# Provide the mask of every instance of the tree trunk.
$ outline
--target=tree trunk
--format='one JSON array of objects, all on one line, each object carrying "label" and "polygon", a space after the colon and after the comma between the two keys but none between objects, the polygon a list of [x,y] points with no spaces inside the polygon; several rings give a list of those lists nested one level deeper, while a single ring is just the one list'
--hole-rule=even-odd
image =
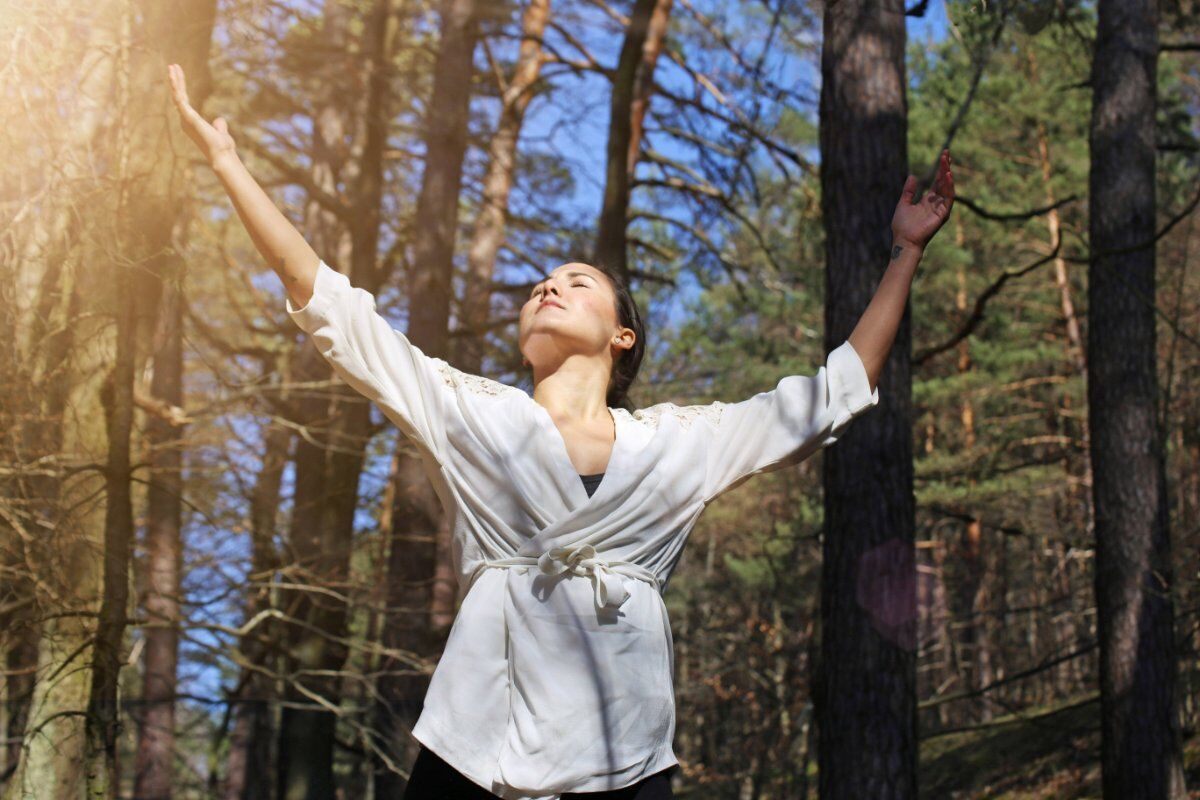
[{"label": "tree trunk", "polygon": [[[101,583],[99,559],[90,556],[103,547],[103,507],[94,499],[103,496],[105,482],[99,471],[82,471],[71,480],[61,480],[54,510],[48,508],[45,521],[54,527],[44,541],[32,542],[27,554],[28,566],[39,587],[37,601],[42,618],[38,643],[36,674],[21,743],[21,758],[2,795],[7,799],[79,797],[85,789],[85,714],[90,698],[92,649]],[[41,374],[53,374],[57,365],[64,364],[41,412],[43,419],[62,421],[61,431],[48,432],[43,448],[61,436],[60,452],[82,461],[105,450],[104,416],[99,403],[105,367],[111,363],[107,298],[80,275],[80,258],[72,244],[57,252],[66,262],[56,266],[54,250],[45,265],[39,289],[45,293],[48,328],[64,332],[49,339]],[[112,60],[93,51],[84,55],[88,62],[100,61],[93,74],[98,81],[111,76]],[[47,224],[51,243],[71,216],[65,206]],[[102,93],[101,87],[88,80],[81,91]],[[34,300],[33,308],[43,308],[41,300]]]},{"label": "tree trunk", "polygon": [[[441,11],[441,41],[424,130],[427,154],[415,220],[414,263],[417,269],[409,278],[409,340],[429,356],[445,358],[447,354],[453,265],[464,159],[466,151],[474,51],[479,37],[480,10],[474,0],[443,0]],[[438,573],[439,553],[450,553],[448,522],[418,455],[398,447],[395,473],[397,481],[389,546],[386,613],[382,631],[383,645],[433,659],[440,650],[449,627],[442,602],[444,626],[434,626],[434,578]],[[384,757],[376,758],[374,791],[377,798],[400,797],[405,780],[386,762],[411,764],[412,742],[409,734],[421,709],[429,676],[387,657],[381,666],[374,723]]]},{"label": "tree trunk", "polygon": [[[522,39],[517,63],[511,80],[501,88],[502,105],[497,127],[489,141],[487,174],[484,181],[483,200],[475,222],[468,251],[468,270],[470,279],[465,283],[462,307],[463,328],[468,334],[458,341],[455,363],[460,369],[478,375],[483,365],[484,337],[490,317],[491,285],[493,281],[497,255],[504,241],[510,193],[514,178],[517,148],[527,106],[534,97],[543,57],[541,42],[550,14],[550,0],[530,0],[522,19]],[[445,615],[446,609],[438,607],[434,615]]]},{"label": "tree trunk", "polygon": [[[101,389],[101,401],[104,411],[107,452],[105,468],[105,511],[103,549],[103,591],[93,652],[90,695],[87,713],[87,792],[89,798],[116,798],[118,785],[117,762],[117,741],[120,723],[119,680],[123,659],[122,646],[128,617],[129,569],[133,535],[133,513],[131,491],[131,442],[133,422],[133,391],[136,333],[134,315],[135,303],[128,301],[116,305],[116,359]],[[119,298],[145,297],[135,291],[132,270],[125,265],[111,264]],[[128,74],[119,77],[123,82],[128,80]]]},{"label": "tree trunk", "polygon": [[[913,798],[917,797],[916,620],[913,486],[910,394],[911,306],[907,305],[879,385],[882,406],[824,452],[825,533],[823,546],[821,679],[815,694],[819,733],[819,797],[825,798]],[[826,351],[846,340],[869,301],[889,258],[891,217],[908,169],[904,5],[898,1],[844,0],[825,7],[820,120],[822,214],[826,233]]]},{"label": "tree trunk", "polygon": [[[273,779],[275,732],[273,705],[276,699],[275,682],[270,676],[275,674],[278,655],[273,643],[278,627],[272,620],[262,619],[242,637],[239,647],[245,663],[239,685],[232,698],[234,719],[222,798],[226,800],[273,800],[275,785]],[[279,566],[279,557],[274,544],[279,497],[291,439],[291,429],[279,424],[271,424],[264,433],[264,458],[252,495],[251,512],[251,565],[246,598],[245,621],[249,623],[262,613],[278,606],[271,590],[272,576]]]},{"label": "tree trunk", "polygon": [[[297,440],[294,514],[289,531],[290,557],[285,560],[301,588],[281,591],[287,642],[284,702],[279,728],[277,771],[279,800],[324,800],[335,795],[334,750],[338,706],[341,700],[339,672],[345,664],[348,608],[339,597],[348,584],[359,482],[371,429],[369,402],[348,387],[340,384],[330,398],[314,397],[301,402],[305,421],[328,420],[328,427],[310,427],[311,438]],[[370,77],[381,70],[382,45],[390,28],[391,0],[375,0],[365,20],[362,46],[369,82],[365,101],[348,106],[342,77],[331,77],[329,93],[315,117],[313,182],[330,193],[354,170],[349,235],[334,216],[313,200],[307,205],[304,231],[325,260],[348,265],[351,284],[376,293],[381,277],[376,267],[378,245],[382,152],[388,118],[378,77]],[[355,9],[337,0],[327,0],[322,34],[329,46],[351,52]],[[357,120],[366,132],[357,162],[348,163],[343,142]],[[313,375],[329,376],[331,370],[309,343],[304,351]]]},{"label": "tree trunk", "polygon": [[[348,577],[350,547],[359,478],[363,462],[361,434],[368,421],[368,405],[345,389],[337,392],[329,428],[310,427],[311,441],[297,441],[295,513],[289,531],[291,582],[298,586],[281,591],[281,605],[285,616],[288,666],[279,742],[279,797],[288,800],[314,800],[334,797],[333,752],[336,716],[328,707],[339,703],[339,680],[334,675],[343,665],[348,652],[340,640],[346,630],[347,608],[336,596],[345,590]],[[330,410],[324,398],[304,403],[310,420]],[[322,590],[333,590],[334,598]]]},{"label": "tree trunk", "polygon": [[[631,157],[631,146],[634,141],[633,107],[636,97],[640,69],[653,70],[654,61],[646,62],[648,40],[653,42],[651,49],[656,55],[660,45],[649,38],[656,8],[661,1],[669,8],[668,0],[636,0],[633,8],[613,80],[609,134],[606,155],[606,181],[594,254],[597,261],[614,269],[623,276],[628,276],[626,236],[630,190],[631,164],[636,162],[636,153]],[[665,31],[665,24],[658,26],[657,34],[660,40]]]},{"label": "tree trunk", "polygon": [[[180,619],[182,498],[183,492],[181,446],[183,428],[166,417],[151,414],[146,425],[152,480],[147,489],[146,560],[146,593],[142,601],[146,616],[142,712],[135,763],[134,797],[138,800],[168,800],[174,783],[176,675]],[[182,213],[181,187],[164,179],[165,168],[149,172],[153,185],[142,184],[136,189],[138,216],[129,221],[132,230],[144,237],[138,248],[146,254],[147,296],[160,298],[153,315],[158,327],[152,341],[153,374],[150,385],[151,398],[183,408],[182,305],[180,290],[182,260],[170,247],[172,230]],[[133,75],[139,87],[159,84],[164,64],[174,60],[195,76],[192,103],[202,103],[212,87],[206,65],[216,10],[216,0],[191,0],[169,7],[143,1],[142,19],[150,49],[134,61]],[[135,151],[156,159],[170,150],[171,131],[151,121],[131,127]]]},{"label": "tree trunk", "polygon": [[[103,495],[104,481],[99,470],[79,470],[66,480],[65,471],[31,480],[32,508],[40,517],[44,533],[27,541],[21,554],[36,587],[37,655],[19,748],[20,758],[3,791],[5,799],[76,797],[84,791],[85,732],[83,723],[89,700],[91,654],[100,589],[99,553],[103,545],[103,508],[94,499]],[[17,286],[36,297],[23,297],[20,307],[29,311],[13,324],[15,348],[32,374],[44,382],[34,418],[47,421],[42,430],[30,429],[23,459],[31,463],[38,455],[54,456],[60,464],[102,461],[106,440],[99,391],[105,368],[112,363],[108,298],[79,265],[88,261],[81,252],[85,237],[70,191],[90,178],[91,161],[81,157],[65,159],[55,183],[49,186],[47,209],[18,255]],[[110,93],[116,67],[115,3],[102,3],[90,8],[89,35],[79,52],[80,68],[72,123],[58,147],[77,154],[102,146],[99,139],[110,110]]]},{"label": "tree trunk", "polygon": [[1096,592],[1098,615],[1102,720],[1102,781],[1105,798],[1183,798],[1185,794],[1175,693],[1177,669],[1173,625],[1173,573],[1170,555],[1163,433],[1158,413],[1154,238],[1156,230],[1155,121],[1157,91],[1158,11],[1156,0],[1127,2],[1100,1],[1092,74],[1093,100],[1090,135],[1089,236],[1092,253],[1089,270],[1088,387],[1096,527]]},{"label": "tree trunk", "polygon": [[[45,223],[36,230],[37,247],[24,251],[22,285],[45,293],[24,307],[37,310],[37,320],[15,329],[31,333],[25,344],[38,359],[49,357],[40,371],[55,378],[46,389],[41,418],[62,422],[61,445],[50,448],[72,471],[55,500],[70,511],[58,517],[39,508],[39,513],[56,531],[26,553],[36,577],[36,601],[46,620],[41,629],[36,683],[23,737],[22,760],[6,789],[6,796],[70,797],[86,790],[94,797],[114,796],[117,789],[117,737],[121,721],[119,682],[127,623],[130,554],[134,530],[132,466],[138,428],[134,425],[135,379],[158,321],[161,280],[170,263],[169,243],[176,207],[169,202],[169,171],[159,168],[166,130],[156,116],[144,113],[141,88],[148,81],[161,86],[163,62],[155,50],[135,47],[137,41],[158,42],[176,57],[209,34],[204,26],[181,26],[179,9],[166,21],[152,3],[138,13],[135,0],[95,6],[90,38],[80,53],[81,75],[69,137],[55,145],[60,152],[73,151],[48,187]],[[91,217],[107,221],[100,228],[81,236],[76,197],[54,195],[62,187],[83,185],[99,169],[115,187],[112,207],[93,207]],[[67,334],[43,340],[42,321]],[[97,249],[81,254],[75,242],[97,242]],[[107,201],[109,196],[93,192],[89,202]],[[82,263],[104,263],[104,268],[80,269]],[[52,299],[55,290],[70,303]],[[44,434],[39,447],[56,437]],[[60,375],[64,391],[55,389]]]},{"label": "tree trunk", "polygon": [[[147,489],[146,566],[146,591],[142,603],[146,617],[143,683],[143,699],[135,767],[135,799],[140,800],[165,800],[170,797],[173,781],[176,677],[180,616],[181,529],[183,488],[181,447],[182,427],[153,415],[147,422],[151,469],[155,479]],[[176,279],[162,282],[164,341],[155,354],[151,396],[183,408],[182,373],[181,299]]]},{"label": "tree trunk", "polygon": [[[59,474],[30,476],[25,485],[30,513],[55,526],[46,542],[28,538],[16,552],[31,578],[34,606],[20,640],[6,640],[9,664],[34,671],[6,677],[8,700],[14,712],[8,723],[15,740],[10,748],[9,778],[3,795],[5,799],[73,796],[83,790],[82,712],[87,702],[89,673],[84,669],[94,624],[88,617],[87,592],[99,577],[93,561],[81,556],[89,544],[76,528],[88,520],[89,508],[80,508],[74,520],[61,513],[64,502],[79,501],[98,488],[92,479],[65,484]],[[65,211],[46,226],[56,247],[49,254],[39,288],[43,294],[32,302],[28,326],[18,326],[34,334],[30,341],[45,343],[34,352],[25,351],[30,376],[42,375],[27,419],[44,421],[21,430],[23,459],[31,462],[36,454],[80,452],[80,437],[90,441],[93,432],[75,423],[94,423],[90,409],[71,405],[89,397],[81,375],[87,375],[89,365],[67,360],[77,337],[99,336],[99,321],[73,325],[81,306],[74,288],[75,260],[65,254],[75,246],[52,235],[70,217]],[[53,369],[63,363],[72,364],[72,369]],[[103,363],[102,353],[96,352],[96,361]]]},{"label": "tree trunk", "polygon": [[[387,562],[385,618],[380,645],[388,652],[402,651],[432,660],[443,643],[429,621],[431,582],[436,554],[439,522],[445,516],[425,489],[428,480],[417,456],[404,453],[397,447],[394,480],[395,497],[390,512],[394,527]],[[374,724],[383,754],[377,759],[374,789],[376,798],[395,798],[403,794],[404,780],[396,768],[407,768],[412,762],[415,745],[409,734],[422,709],[429,676],[416,665],[385,655],[381,664]]]}]

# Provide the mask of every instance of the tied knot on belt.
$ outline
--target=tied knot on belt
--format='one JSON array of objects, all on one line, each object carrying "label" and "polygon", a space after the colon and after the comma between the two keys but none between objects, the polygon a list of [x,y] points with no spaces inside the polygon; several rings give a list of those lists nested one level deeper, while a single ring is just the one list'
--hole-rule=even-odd
[{"label": "tied knot on belt", "polygon": [[622,577],[645,581],[661,591],[660,581],[655,573],[639,564],[622,560],[609,560],[599,557],[594,546],[589,544],[553,547],[538,556],[524,555],[498,559],[486,559],[478,564],[469,579],[468,591],[486,568],[514,568],[523,572],[530,567],[537,566],[541,574],[552,576],[567,574],[585,576],[590,579],[594,588],[595,602],[598,612],[607,607],[619,607],[629,598],[630,593]]},{"label": "tied knot on belt", "polygon": [[538,559],[538,567],[543,574],[558,575],[565,572],[588,577],[593,584],[597,608],[602,608],[610,604],[618,608],[629,596],[629,592],[620,576],[609,562],[598,557],[595,547],[589,544],[583,544],[572,547],[554,547],[543,553]]}]

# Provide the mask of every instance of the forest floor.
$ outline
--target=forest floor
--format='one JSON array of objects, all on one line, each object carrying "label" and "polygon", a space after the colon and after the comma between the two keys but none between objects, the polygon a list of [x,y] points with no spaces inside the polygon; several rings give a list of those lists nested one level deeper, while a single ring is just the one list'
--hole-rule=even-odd
[{"label": "forest floor", "polygon": [[[1100,782],[1100,713],[1098,693],[1039,710],[998,717],[972,730],[939,735],[921,742],[920,795],[929,800],[1078,800],[1102,797]],[[1184,760],[1189,798],[1200,800],[1200,733],[1184,741]]]}]

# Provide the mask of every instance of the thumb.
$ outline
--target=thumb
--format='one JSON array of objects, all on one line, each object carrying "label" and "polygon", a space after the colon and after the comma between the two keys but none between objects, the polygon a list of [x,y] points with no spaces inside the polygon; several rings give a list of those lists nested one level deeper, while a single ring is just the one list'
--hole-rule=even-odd
[{"label": "thumb", "polygon": [[915,175],[909,174],[903,186],[901,197],[902,202],[911,204],[913,200],[914,195],[917,185],[917,181]]},{"label": "thumb", "polygon": [[223,117],[219,117],[214,120],[213,126],[222,134],[228,134],[228,126],[226,121]]}]

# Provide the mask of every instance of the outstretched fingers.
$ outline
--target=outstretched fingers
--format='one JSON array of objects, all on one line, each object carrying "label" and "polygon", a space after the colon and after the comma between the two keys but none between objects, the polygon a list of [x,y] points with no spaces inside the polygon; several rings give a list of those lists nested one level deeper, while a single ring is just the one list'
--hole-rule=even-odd
[{"label": "outstretched fingers", "polygon": [[168,65],[169,80],[171,81],[173,98],[177,106],[182,108],[190,105],[187,94],[184,76],[183,77],[182,68],[175,64]]},{"label": "outstretched fingers", "polygon": [[948,149],[943,151],[940,161],[938,173],[938,180],[935,184],[939,194],[945,197],[953,197],[953,178],[951,170],[951,158]]},{"label": "outstretched fingers", "polygon": [[181,123],[186,129],[189,125],[193,128],[204,128],[210,125],[191,105],[187,92],[185,78],[182,68],[178,65],[168,65],[169,72],[172,85],[172,91],[174,102],[181,117]]},{"label": "outstretched fingers", "polygon": [[199,116],[191,105],[187,92],[185,78],[182,68],[178,65],[172,65],[168,66],[172,88],[173,100],[180,113],[190,118],[194,118]]},{"label": "outstretched fingers", "polygon": [[927,193],[926,198],[934,209],[942,216],[948,213],[954,198],[954,188],[953,175],[950,168],[951,160],[948,149],[944,149],[939,160],[939,164],[933,188]]}]

